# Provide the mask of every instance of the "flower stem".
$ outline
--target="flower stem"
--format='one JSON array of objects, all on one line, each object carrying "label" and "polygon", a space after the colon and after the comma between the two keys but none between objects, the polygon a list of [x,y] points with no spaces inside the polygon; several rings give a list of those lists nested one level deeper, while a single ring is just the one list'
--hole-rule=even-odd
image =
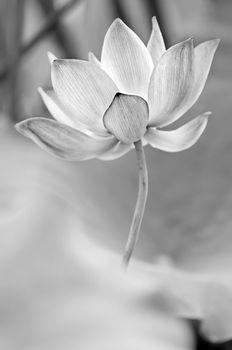
[{"label": "flower stem", "polygon": [[123,256],[123,266],[127,267],[128,265],[138,239],[141,225],[144,213],[147,198],[148,190],[148,176],[145,156],[143,148],[142,141],[140,140],[135,142],[134,142],[137,159],[139,170],[139,187],[136,205],[129,233],[128,239]]}]

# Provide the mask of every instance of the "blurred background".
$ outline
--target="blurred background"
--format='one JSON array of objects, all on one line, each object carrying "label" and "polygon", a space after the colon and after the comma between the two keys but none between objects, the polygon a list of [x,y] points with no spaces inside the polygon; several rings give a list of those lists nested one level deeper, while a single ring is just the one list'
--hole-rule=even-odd
[{"label": "blurred background", "polygon": [[[212,111],[212,117],[202,138],[192,149],[176,154],[171,154],[145,147],[149,176],[149,195],[140,238],[134,256],[144,261],[155,262],[161,256],[166,256],[178,267],[184,270],[223,276],[232,283],[232,115],[232,2],[228,0],[25,0],[0,0],[0,272],[0,348],[9,350],[42,349],[93,349],[89,344],[79,345],[77,321],[78,308],[76,302],[83,282],[79,271],[86,272],[83,266],[78,265],[79,233],[83,233],[98,244],[120,254],[123,250],[127,237],[137,195],[138,178],[135,155],[132,151],[122,158],[111,162],[93,160],[81,163],[66,163],[53,158],[45,153],[15,131],[14,124],[26,118],[36,116],[49,116],[39,97],[37,86],[50,86],[50,67],[47,57],[48,49],[58,57],[87,59],[88,52],[92,51],[99,59],[105,33],[114,19],[118,16],[137,33],[146,44],[151,31],[151,17],[156,15],[168,47],[191,36],[197,44],[205,40],[221,38],[206,86],[200,98],[192,109],[183,117],[183,121],[206,111]],[[178,349],[232,349],[231,343],[212,345],[198,335],[193,341],[185,325],[175,324],[177,331],[172,333],[173,325],[162,319],[174,350],[173,339],[181,338],[184,344],[178,345]],[[84,295],[97,286],[86,283]],[[121,292],[111,300],[121,303]],[[106,346],[99,343],[99,349],[104,350]],[[161,319],[156,315],[158,325]],[[109,320],[113,317],[109,310]],[[130,315],[133,320],[133,310]],[[104,326],[99,332],[104,332]]]}]

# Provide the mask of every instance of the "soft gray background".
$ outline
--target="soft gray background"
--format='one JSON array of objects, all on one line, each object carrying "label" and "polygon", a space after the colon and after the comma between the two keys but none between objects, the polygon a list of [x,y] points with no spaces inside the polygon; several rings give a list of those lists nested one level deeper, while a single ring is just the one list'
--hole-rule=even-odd
[{"label": "soft gray background", "polygon": [[[115,1],[103,0],[83,1],[66,14],[59,25],[67,43],[66,48],[55,34],[48,36],[22,58],[20,67],[17,67],[13,94],[10,80],[3,80],[0,89],[1,96],[0,143],[0,261],[1,280],[0,287],[0,322],[4,329],[1,342],[4,349],[58,349],[59,339],[64,339],[61,348],[73,349],[69,334],[72,323],[72,312],[66,311],[68,321],[49,332],[48,328],[42,326],[46,319],[50,325],[63,314],[53,314],[53,306],[66,305],[69,293],[76,295],[78,288],[72,257],[78,252],[78,232],[85,232],[95,241],[121,253],[126,241],[136,199],[138,175],[133,151],[122,158],[111,162],[94,160],[82,163],[70,164],[52,158],[14,131],[11,115],[18,120],[33,116],[48,115],[38,97],[37,87],[49,85],[49,65],[45,52],[49,50],[61,57],[71,57],[86,58],[89,49],[99,57],[102,41],[107,28],[121,10],[129,24],[146,42],[151,28],[151,8],[146,1],[136,0],[119,1],[120,7],[115,7]],[[204,135],[192,149],[176,154],[170,154],[145,147],[149,174],[149,195],[140,238],[135,254],[140,259],[154,261],[161,255],[167,255],[180,267],[194,271],[225,275],[231,280],[232,254],[232,100],[232,5],[230,0],[215,1],[165,0],[160,3],[162,22],[170,46],[192,35],[196,39],[196,43],[216,37],[222,38],[203,94],[183,120],[206,111],[212,111],[212,116]],[[0,6],[1,28],[1,58],[4,65],[9,56],[12,62],[17,55],[9,28],[13,28],[13,10],[9,8],[9,2],[14,7],[14,2],[3,1]],[[45,15],[36,1],[26,1],[22,41],[27,42],[45,22]],[[52,295],[59,293],[60,300],[54,305]],[[5,20],[7,13],[12,15],[12,23]],[[33,316],[33,307],[40,313]],[[49,343],[50,339],[57,339],[57,343]],[[12,102],[17,109],[12,111]]]}]

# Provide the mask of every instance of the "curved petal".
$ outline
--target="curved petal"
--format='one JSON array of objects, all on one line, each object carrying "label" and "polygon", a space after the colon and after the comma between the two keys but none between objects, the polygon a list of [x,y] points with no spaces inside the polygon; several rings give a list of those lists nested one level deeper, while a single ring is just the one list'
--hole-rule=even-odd
[{"label": "curved petal", "polygon": [[95,55],[91,52],[88,53],[88,58],[89,62],[93,63],[97,65],[101,68],[102,68],[101,65],[101,63]]},{"label": "curved petal", "polygon": [[125,144],[121,142],[118,142],[115,146],[111,148],[111,149],[100,156],[96,157],[102,160],[108,161],[109,160],[113,160],[119,158],[124,155],[128,152],[133,148],[133,144]]},{"label": "curved petal", "polygon": [[93,135],[86,127],[86,126],[81,123],[76,117],[67,112],[62,104],[54,90],[50,89],[46,89],[38,88],[38,90],[40,94],[42,99],[48,110],[55,119],[60,122],[74,128],[79,130],[87,134]]},{"label": "curved petal", "polygon": [[158,62],[158,61],[163,54],[166,50],[162,34],[159,27],[156,17],[154,16],[152,19],[152,30],[147,46],[148,51],[149,51],[153,61],[154,66],[155,68]]},{"label": "curved petal", "polygon": [[186,112],[192,107],[199,97],[205,85],[209,72],[215,52],[221,39],[212,40],[199,44],[194,50],[194,75],[192,87],[187,100],[180,111],[179,116],[183,115]]},{"label": "curved petal", "polygon": [[16,129],[25,136],[31,139],[44,150],[53,155],[64,160],[75,161],[81,161],[93,158],[100,155],[113,147],[118,142],[113,136],[101,138],[100,137],[96,138],[91,137],[77,130],[53,120],[45,118],[31,118],[17,124],[16,125]]},{"label": "curved petal", "polygon": [[166,131],[162,130],[158,130],[155,128],[150,127],[146,133],[145,138],[152,147],[168,152],[177,152],[182,151],[189,148],[196,143],[202,134],[206,127],[208,121],[208,117],[212,113],[208,112],[197,117],[176,130]]},{"label": "curved petal", "polygon": [[194,84],[192,92],[192,95],[197,95],[197,99],[198,98],[204,87],[206,80],[208,76],[209,72],[215,52],[219,44],[220,40],[221,39],[216,39],[204,42],[197,46],[194,50]]},{"label": "curved petal", "polygon": [[64,111],[58,98],[58,97],[52,89],[47,89],[45,90],[39,87],[38,91],[43,101],[51,115],[58,121],[67,125],[71,127],[74,127],[74,123]]},{"label": "curved petal", "polygon": [[140,96],[147,100],[149,82],[153,67],[153,63],[150,55],[146,47],[137,35],[119,19],[116,19],[109,28],[106,34],[102,50],[101,61],[102,66],[115,82],[118,87],[120,92],[127,94],[132,94]]},{"label": "curved petal", "polygon": [[75,115],[79,122],[86,126],[91,131],[99,133],[106,133],[106,131],[102,121],[104,113],[109,106],[118,90],[115,84],[107,74],[95,64],[86,61],[76,60],[61,60],[59,59],[52,62],[52,82],[54,89],[65,108],[70,114]]},{"label": "curved petal", "polygon": [[149,90],[149,95],[148,102],[150,110],[150,118],[149,123],[150,125],[159,127],[167,125],[173,122],[179,118],[179,113],[186,101],[193,83],[193,43],[192,39],[189,39],[169,48],[162,56],[152,74]]}]

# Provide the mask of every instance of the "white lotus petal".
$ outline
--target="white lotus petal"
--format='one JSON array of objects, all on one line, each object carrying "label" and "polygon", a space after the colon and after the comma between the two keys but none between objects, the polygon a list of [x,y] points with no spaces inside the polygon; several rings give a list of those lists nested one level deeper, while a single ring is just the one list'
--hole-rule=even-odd
[{"label": "white lotus petal", "polygon": [[101,68],[101,63],[95,55],[91,52],[88,53],[88,58],[89,62],[93,63],[97,65]]},{"label": "white lotus petal", "polygon": [[79,121],[76,116],[72,116],[70,113],[66,112],[64,107],[53,89],[46,89],[38,88],[38,90],[44,103],[51,114],[56,120],[69,126],[84,132],[84,133],[91,134],[91,132],[80,122]]},{"label": "white lotus petal", "polygon": [[208,76],[209,72],[215,52],[219,44],[220,40],[221,39],[216,39],[214,40],[207,41],[203,43],[202,43],[195,48],[194,51],[194,84],[193,88],[192,95],[196,95],[198,96],[194,98],[198,98],[204,87],[206,80]]},{"label": "white lotus petal", "polygon": [[25,136],[31,139],[44,150],[53,155],[59,158],[71,161],[81,161],[93,158],[100,155],[113,147],[118,141],[112,136],[101,138],[100,137],[96,138],[91,137],[77,130],[51,119],[43,118],[31,118],[17,124],[16,125],[16,129]]},{"label": "white lotus petal", "polygon": [[150,110],[150,118],[149,123],[150,125],[159,127],[167,125],[178,119],[179,113],[186,101],[193,83],[193,43],[191,38],[172,47],[165,52],[160,59],[155,70],[153,71],[149,88],[149,97],[148,102]]},{"label": "white lotus petal", "polygon": [[54,89],[65,108],[69,113],[77,118],[79,122],[86,126],[90,130],[97,133],[102,133],[107,134],[102,120],[105,112],[109,106],[118,90],[116,86],[109,76],[95,64],[86,61],[76,60],[59,60],[54,61],[52,65],[52,82]]},{"label": "white lotus petal", "polygon": [[109,160],[113,160],[119,158],[124,155],[128,152],[133,148],[133,144],[125,144],[121,142],[118,142],[114,147],[105,153],[100,156],[96,157],[102,160],[108,161]]},{"label": "white lotus petal", "polygon": [[155,68],[158,62],[158,61],[162,55],[166,50],[162,34],[159,27],[156,17],[154,16],[152,19],[152,31],[147,45],[148,51],[149,51],[153,61],[154,66]]},{"label": "white lotus petal", "polygon": [[118,87],[120,92],[127,94],[132,94],[140,96],[147,100],[149,82],[153,67],[153,63],[150,55],[146,47],[137,35],[119,19],[116,19],[112,24],[108,30],[105,37],[102,51],[101,60],[102,66],[115,82]]},{"label": "white lotus petal", "polygon": [[197,46],[194,50],[194,77],[192,87],[189,94],[188,98],[182,109],[178,113],[177,117],[182,115],[190,109],[199,97],[205,85],[209,72],[215,52],[217,48],[220,41],[219,39],[214,39],[216,40],[211,40],[203,43]]},{"label": "white lotus petal", "polygon": [[47,54],[50,64],[52,64],[54,60],[58,59],[57,58],[54,54],[49,51],[48,50]]},{"label": "white lotus petal", "polygon": [[58,98],[58,97],[52,89],[47,89],[45,90],[39,87],[38,90],[44,103],[51,114],[56,120],[69,126],[74,127],[74,123],[73,122],[64,111]]},{"label": "white lotus petal", "polygon": [[150,127],[147,132],[145,138],[152,147],[168,152],[178,152],[189,148],[196,143],[202,134],[206,127],[208,121],[208,117],[212,113],[208,112],[199,116],[175,130],[168,131],[160,130]]}]

